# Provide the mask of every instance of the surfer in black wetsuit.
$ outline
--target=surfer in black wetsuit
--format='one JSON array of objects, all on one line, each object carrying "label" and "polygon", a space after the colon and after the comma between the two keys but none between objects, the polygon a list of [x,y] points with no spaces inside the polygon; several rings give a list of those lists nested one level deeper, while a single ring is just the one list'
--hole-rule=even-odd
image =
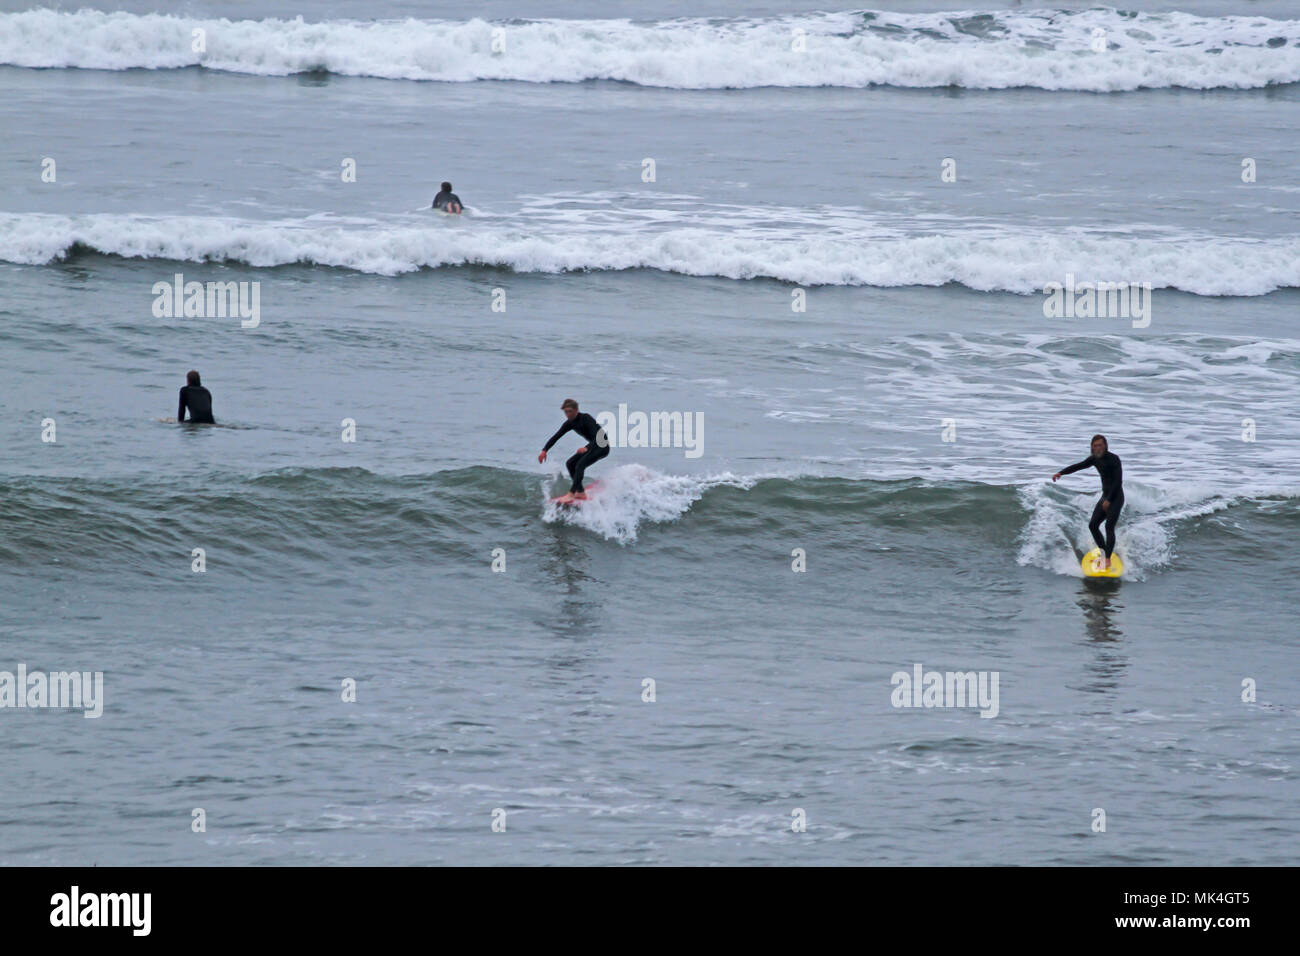
[{"label": "surfer in black wetsuit", "polygon": [[216,424],[212,414],[212,400],[210,392],[200,384],[200,374],[196,371],[192,370],[187,373],[187,385],[180,389],[177,421],[186,422],[185,414],[188,407],[190,415],[189,422],[194,423]]},{"label": "surfer in black wetsuit", "polygon": [[458,196],[453,193],[451,183],[444,181],[441,185],[441,191],[434,197],[432,208],[441,209],[446,212],[460,214],[463,210],[463,206]]},{"label": "surfer in black wetsuit", "polygon": [[610,452],[608,436],[593,416],[579,411],[578,403],[572,399],[565,399],[561,406],[567,420],[545,445],[538,457],[538,462],[545,462],[549,449],[564,435],[572,429],[588,441],[588,445],[582,447],[565,463],[572,480],[571,494],[577,499],[586,499],[583,480],[585,470],[596,462],[608,456]]},{"label": "surfer in black wetsuit", "polygon": [[[1121,462],[1118,456],[1109,452],[1106,438],[1099,434],[1092,438],[1090,447],[1092,454],[1083,461],[1069,466],[1052,476],[1054,482],[1064,476],[1091,466],[1097,467],[1102,483],[1102,497],[1095,507],[1089,526],[1092,535],[1099,548],[1103,551],[1103,558],[1099,565],[1099,570],[1108,570],[1115,543],[1115,527],[1124,503]],[[1104,520],[1107,534],[1103,540],[1100,527]]]}]

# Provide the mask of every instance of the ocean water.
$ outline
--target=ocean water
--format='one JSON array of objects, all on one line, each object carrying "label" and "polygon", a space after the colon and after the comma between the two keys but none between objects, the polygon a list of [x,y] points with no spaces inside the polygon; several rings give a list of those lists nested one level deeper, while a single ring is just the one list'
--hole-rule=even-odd
[{"label": "ocean water", "polygon": [[[1294,618],[1300,560],[1300,20],[1292,3],[1147,3],[1134,6],[915,4],[846,12],[799,0],[750,4],[307,2],[289,19],[275,3],[0,5],[0,704],[5,672],[103,672],[102,713],[0,706],[0,862],[11,864],[758,864],[1296,864],[1300,655]],[[568,396],[595,414],[675,413],[695,428],[658,447],[622,445],[591,471],[607,488],[582,509],[556,508],[573,436],[536,462]],[[1122,582],[1083,579],[1096,472],[1050,480],[1098,431],[1124,461],[1127,500],[1119,526]],[[997,675],[996,709],[896,706],[894,675],[914,669]],[[1049,315],[1047,283],[1146,283],[1144,315]],[[257,315],[174,313],[159,301],[176,282],[247,284]],[[176,425],[176,393],[192,367],[212,391],[218,427]],[[427,210],[441,179],[452,180],[468,214],[449,218]]]}]

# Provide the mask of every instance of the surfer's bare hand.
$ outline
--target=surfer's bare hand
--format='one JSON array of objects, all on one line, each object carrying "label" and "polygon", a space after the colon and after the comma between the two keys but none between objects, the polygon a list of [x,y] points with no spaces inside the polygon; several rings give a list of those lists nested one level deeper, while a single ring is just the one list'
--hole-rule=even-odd
[{"label": "surfer's bare hand", "polygon": [[1056,482],[1061,477],[1061,473],[1057,473],[1052,476],[1053,483],[1054,482]]},{"label": "surfer's bare hand", "polygon": [[583,446],[577,450],[577,454],[585,454],[588,450],[587,446]]},{"label": "surfer's bare hand", "polygon": [[1103,511],[1108,511],[1109,507],[1109,503],[1106,501],[1102,501],[1101,504]]},{"label": "surfer's bare hand", "polygon": [[547,451],[544,450],[539,453],[538,458],[539,463],[544,463],[547,457]]}]

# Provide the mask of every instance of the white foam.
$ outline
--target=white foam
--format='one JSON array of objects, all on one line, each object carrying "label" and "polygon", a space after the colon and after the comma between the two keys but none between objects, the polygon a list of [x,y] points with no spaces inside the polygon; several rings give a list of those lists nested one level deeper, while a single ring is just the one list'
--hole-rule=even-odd
[{"label": "white foam", "polygon": [[638,530],[645,522],[672,522],[682,515],[712,487],[725,486],[749,489],[758,481],[759,477],[739,477],[729,473],[704,477],[667,475],[638,464],[614,466],[598,476],[604,487],[578,507],[560,507],[550,500],[555,494],[556,474],[544,482],[545,503],[543,507],[543,519],[548,523],[560,522],[580,527],[621,544],[628,544],[636,540]]},{"label": "white foam", "polygon": [[[272,76],[314,71],[395,79],[464,82],[488,79],[548,83],[603,79],[682,89],[893,85],[907,87],[1002,88],[1028,86],[1051,90],[1118,91],[1149,87],[1248,88],[1300,81],[1300,22],[1252,17],[1203,17],[1180,13],[1123,13],[1102,7],[1092,10],[925,13],[845,12],[762,18],[682,19],[635,23],[625,20],[446,21],[442,20],[326,21],[201,19],[170,15],[38,10],[0,15],[0,64],[28,67],[75,67],[113,70],[202,66],[217,70]],[[1092,52],[1093,29],[1105,30],[1107,50]],[[206,30],[206,51],[192,50],[193,29]],[[504,29],[505,51],[493,51],[493,30]],[[795,30],[804,32],[806,51],[794,49]]]},{"label": "white foam", "polygon": [[949,224],[942,235],[884,235],[868,220],[858,229],[829,229],[813,214],[781,234],[763,232],[752,220],[773,218],[771,209],[746,209],[714,227],[660,223],[650,228],[641,214],[612,218],[604,224],[557,227],[553,221],[509,225],[485,219],[471,228],[450,229],[407,215],[400,226],[389,222],[298,220],[262,221],[209,217],[158,218],[129,215],[0,214],[0,261],[39,265],[63,258],[76,243],[105,254],[163,260],[240,262],[261,268],[304,262],[388,276],[447,265],[481,265],[544,273],[587,270],[655,269],[679,274],[744,279],[764,277],[805,285],[895,286],[961,284],[976,290],[1032,294],[1071,271],[1080,281],[1149,282],[1154,289],[1170,288],[1201,295],[1253,296],[1300,285],[1300,236],[1258,240],[1185,235],[1156,238],[1119,238],[1082,232],[1055,233],[1029,227]]},{"label": "white foam", "polygon": [[[1125,504],[1116,531],[1116,551],[1125,563],[1125,577],[1140,580],[1169,565],[1175,556],[1175,523],[1211,514],[1249,498],[1277,496],[1291,498],[1300,497],[1300,488],[1293,486],[1258,487],[1236,494],[1222,494],[1216,486],[1190,483],[1167,487],[1125,482]],[[1082,577],[1078,554],[1096,547],[1087,526],[1098,495],[1071,493],[1044,483],[1034,483],[1019,488],[1019,500],[1032,513],[1022,532],[1017,561],[1022,566],[1036,566],[1066,576]]]}]

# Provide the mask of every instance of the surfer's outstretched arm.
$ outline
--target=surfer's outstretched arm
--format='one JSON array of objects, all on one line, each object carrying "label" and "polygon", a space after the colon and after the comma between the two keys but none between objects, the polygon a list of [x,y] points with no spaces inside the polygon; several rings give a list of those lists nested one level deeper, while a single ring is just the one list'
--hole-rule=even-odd
[{"label": "surfer's outstretched arm", "polygon": [[1065,467],[1053,476],[1053,482],[1065,475],[1068,475],[1083,469],[1094,465],[1095,463],[1093,456],[1089,456],[1088,458],[1078,463]]},{"label": "surfer's outstretched arm", "polygon": [[548,451],[557,441],[574,428],[574,421],[570,420],[565,422],[549,440],[545,444],[543,450]]},{"label": "surfer's outstretched arm", "polygon": [[554,444],[568,432],[574,428],[574,420],[567,420],[545,444],[542,451],[539,455],[538,462],[544,462],[546,458],[547,453]]}]

